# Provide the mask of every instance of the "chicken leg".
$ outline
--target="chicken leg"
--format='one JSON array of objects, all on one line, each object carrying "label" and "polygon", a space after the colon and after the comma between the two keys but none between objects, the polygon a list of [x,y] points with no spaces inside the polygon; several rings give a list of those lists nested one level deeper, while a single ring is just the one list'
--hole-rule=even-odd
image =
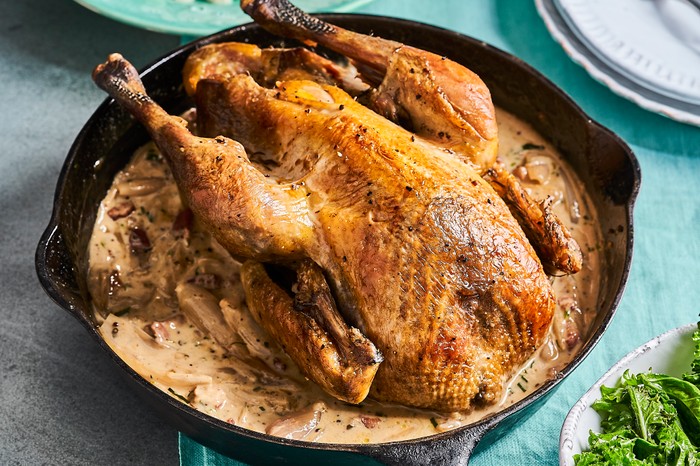
[{"label": "chicken leg", "polygon": [[[147,95],[135,69],[120,54],[111,54],[106,63],[98,66],[93,73],[94,81],[134,115],[147,129],[168,161],[180,190],[192,210],[226,249],[239,259],[251,258],[262,261],[288,262],[303,258],[313,242],[313,231],[304,193],[289,186],[270,181],[250,163],[243,148],[239,143],[223,137],[203,138],[192,135],[181,118],[169,115]],[[295,301],[305,312],[295,309],[286,293],[271,281],[260,264],[248,261],[244,264],[242,275],[247,297],[256,318],[267,331],[281,342],[304,373],[330,393],[345,401],[357,404],[366,397],[382,357],[374,345],[356,329],[348,327],[342,319],[328,293],[325,278],[306,260],[300,268],[299,288],[302,294]]]},{"label": "chicken leg", "polygon": [[[375,93],[375,110],[394,121],[400,115],[406,115],[410,120],[415,131],[423,136],[440,139],[456,151],[465,154],[469,161],[481,167],[490,167],[495,161],[497,153],[497,128],[494,110],[489,90],[480,78],[470,70],[446,58],[397,42],[353,32],[324,22],[308,15],[286,0],[241,0],[241,8],[259,24],[275,34],[308,42],[316,42],[357,62],[369,78],[376,77],[381,83]],[[450,124],[447,131],[444,123],[447,118]]]},{"label": "chicken leg", "polygon": [[300,361],[305,374],[330,394],[348,403],[360,403],[367,395],[382,358],[378,350],[358,329],[348,326],[340,316],[326,281],[317,265],[310,261],[306,260],[301,263],[297,272],[296,293],[292,298],[270,278],[262,264],[250,260],[244,263],[240,272],[248,306],[254,318],[282,347],[295,362]]},{"label": "chicken leg", "polygon": [[123,105],[146,127],[158,146],[168,157],[175,177],[188,205],[210,230],[215,231],[217,238],[234,256],[262,260],[293,260],[301,257],[311,237],[311,226],[303,194],[287,186],[271,182],[250,163],[243,147],[235,141],[221,137],[212,139],[196,137],[189,132],[183,119],[168,114],[147,95],[135,69],[118,54],[112,54],[106,63],[98,66],[93,73],[94,81]]}]

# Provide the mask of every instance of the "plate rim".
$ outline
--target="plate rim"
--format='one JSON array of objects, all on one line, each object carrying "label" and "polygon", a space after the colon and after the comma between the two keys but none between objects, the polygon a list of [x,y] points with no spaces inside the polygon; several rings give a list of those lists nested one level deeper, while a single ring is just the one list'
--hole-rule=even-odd
[{"label": "plate rim", "polygon": [[555,4],[556,0],[535,0],[536,8],[548,31],[553,38],[563,49],[569,58],[584,69],[590,76],[616,94],[634,103],[643,109],[648,110],[679,122],[696,126],[700,126],[700,106],[672,98],[636,84],[603,62],[579,40],[566,24],[566,20],[562,17]]},{"label": "plate rim", "polygon": [[609,368],[577,401],[567,413],[560,432],[559,447],[559,466],[573,466],[573,449],[574,435],[577,431],[582,413],[589,407],[592,401],[600,398],[600,387],[606,383],[610,377],[638,357],[654,349],[675,337],[684,337],[692,334],[700,328],[700,323],[690,323],[674,328],[656,336],[628,353]]},{"label": "plate rim", "polygon": [[[251,20],[242,10],[238,9],[241,18],[239,22],[221,26],[205,22],[193,23],[189,26],[183,26],[170,22],[158,22],[131,15],[118,12],[106,6],[104,1],[98,0],[73,0],[78,4],[95,13],[113,20],[132,26],[159,33],[192,37],[203,37],[247,23]],[[340,5],[321,8],[313,11],[328,13],[344,13],[349,12],[375,0],[343,0]],[[203,3],[199,4],[205,9],[238,8],[236,0],[229,4]]]},{"label": "plate rim", "polygon": [[[676,99],[694,105],[700,104],[700,93],[692,89],[685,83],[685,87],[679,90],[670,81],[664,82],[656,80],[652,73],[644,73],[630,64],[628,58],[616,59],[613,52],[608,44],[597,42],[604,35],[612,37],[618,41],[625,40],[622,35],[616,33],[605,25],[596,9],[592,7],[593,3],[579,0],[555,0],[554,3],[569,29],[586,48],[608,66],[621,75],[623,75],[640,86],[672,99]],[[652,0],[649,4],[654,11],[655,15],[647,13],[637,15],[648,25],[651,15],[659,21],[660,28],[653,28],[657,30],[662,29],[674,40],[674,47],[688,48],[678,39],[662,24],[663,20],[658,9],[658,3]],[[585,12],[595,19],[596,30],[601,31],[599,36],[592,36],[589,25],[587,30],[587,22],[593,23],[592,18],[590,21],[575,14],[577,5],[575,2],[579,2],[589,8]],[[645,54],[644,58],[650,62],[652,67],[665,67],[664,62],[652,54]],[[690,78],[695,81],[694,77],[675,67],[665,69],[670,72],[681,73],[686,81]],[[642,55],[642,50],[628,42],[627,47]],[[688,53],[695,53],[689,49]],[[685,0],[676,0],[680,2]]]}]

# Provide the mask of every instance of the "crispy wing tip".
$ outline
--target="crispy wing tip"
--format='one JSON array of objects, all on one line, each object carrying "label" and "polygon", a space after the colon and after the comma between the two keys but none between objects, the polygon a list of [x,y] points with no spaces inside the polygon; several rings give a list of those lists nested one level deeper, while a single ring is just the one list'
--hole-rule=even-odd
[{"label": "crispy wing tip", "polygon": [[546,272],[550,274],[554,274],[558,271],[567,274],[573,274],[579,272],[583,265],[583,257],[581,249],[579,245],[565,226],[552,211],[551,198],[547,198],[540,205],[543,215],[545,238],[551,238],[550,243],[549,263],[543,263]]},{"label": "crispy wing tip", "polygon": [[150,101],[146,94],[146,91],[135,67],[119,53],[111,53],[105,62],[96,66],[92,74],[92,78],[94,82],[116,100],[127,107],[131,107],[145,101]]},{"label": "crispy wing tip", "polygon": [[546,199],[540,203],[535,202],[520,184],[515,177],[499,163],[487,170],[483,176],[506,203],[514,216],[518,221],[535,250],[546,272],[552,276],[558,273],[571,274],[576,273],[581,270],[583,261],[582,252],[580,247],[567,228],[553,212],[550,198]]},{"label": "crispy wing tip", "polygon": [[297,7],[287,0],[241,0],[241,8],[258,23],[269,30],[277,34],[288,35],[301,40],[309,38],[314,35],[322,35],[334,32],[335,27],[309,15]]}]

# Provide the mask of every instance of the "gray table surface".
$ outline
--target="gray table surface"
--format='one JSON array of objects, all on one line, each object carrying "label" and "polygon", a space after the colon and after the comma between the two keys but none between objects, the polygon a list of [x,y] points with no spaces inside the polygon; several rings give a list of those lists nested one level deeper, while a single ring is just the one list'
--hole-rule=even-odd
[{"label": "gray table surface", "polygon": [[113,51],[120,50],[140,67],[178,45],[178,37],[150,33],[103,18],[68,0],[1,0],[0,5],[0,126],[2,133],[0,168],[0,338],[0,464],[177,464],[177,431],[163,423],[133,395],[81,325],[58,307],[42,292],[35,274],[33,256],[40,235],[49,219],[56,180],[67,151],[80,128],[106,95],[89,82],[91,69]]}]

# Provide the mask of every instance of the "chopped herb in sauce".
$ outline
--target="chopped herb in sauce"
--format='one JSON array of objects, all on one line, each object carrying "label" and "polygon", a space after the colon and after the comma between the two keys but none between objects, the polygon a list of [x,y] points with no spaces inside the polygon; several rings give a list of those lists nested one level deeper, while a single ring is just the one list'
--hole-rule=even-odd
[{"label": "chopped herb in sauce", "polygon": [[545,146],[532,143],[526,143],[522,146],[522,150],[544,150],[545,148]]}]

